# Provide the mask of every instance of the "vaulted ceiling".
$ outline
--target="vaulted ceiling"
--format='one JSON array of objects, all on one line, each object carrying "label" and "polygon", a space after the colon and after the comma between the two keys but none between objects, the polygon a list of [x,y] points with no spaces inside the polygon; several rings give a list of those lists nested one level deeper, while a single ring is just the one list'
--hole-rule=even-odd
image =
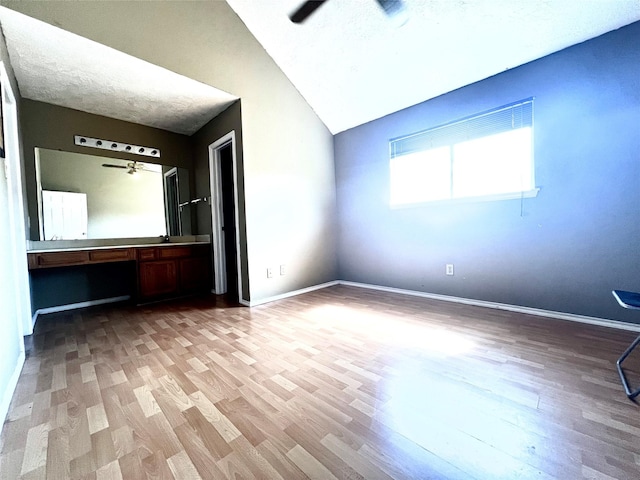
[{"label": "vaulted ceiling", "polygon": [[[304,0],[227,0],[231,7],[310,105],[332,133],[337,133],[523,64],[633,22],[640,20],[640,1],[632,0],[406,0],[407,21],[402,25],[385,15],[376,0],[328,0],[303,24],[293,24],[288,17]],[[231,94],[169,71],[57,28],[0,7],[0,20],[22,97],[33,99],[187,134],[194,132],[237,98]]]},{"label": "vaulted ceiling", "polygon": [[304,0],[227,0],[231,6],[332,132],[337,133],[518,66],[631,23],[640,19],[640,1],[631,0],[404,0],[409,19],[402,25],[386,16],[376,0],[328,0],[302,24],[294,24],[287,18]]}]

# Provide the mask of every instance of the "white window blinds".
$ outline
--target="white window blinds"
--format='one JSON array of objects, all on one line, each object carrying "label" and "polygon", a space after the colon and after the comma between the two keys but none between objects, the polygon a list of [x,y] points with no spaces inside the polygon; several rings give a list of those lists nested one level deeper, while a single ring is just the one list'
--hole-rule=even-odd
[{"label": "white window blinds", "polygon": [[390,141],[391,158],[436,148],[447,145],[451,145],[520,128],[533,126],[533,97],[524,100],[436,127],[409,135],[397,138]]}]

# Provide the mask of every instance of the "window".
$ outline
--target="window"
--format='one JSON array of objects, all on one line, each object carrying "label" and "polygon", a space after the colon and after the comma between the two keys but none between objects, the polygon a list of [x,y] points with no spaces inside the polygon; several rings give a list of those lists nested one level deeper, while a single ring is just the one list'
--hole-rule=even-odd
[{"label": "window", "polygon": [[488,199],[518,198],[535,195],[533,152],[533,99],[528,99],[470,117],[390,141],[390,199],[393,207],[418,203],[469,198]]}]

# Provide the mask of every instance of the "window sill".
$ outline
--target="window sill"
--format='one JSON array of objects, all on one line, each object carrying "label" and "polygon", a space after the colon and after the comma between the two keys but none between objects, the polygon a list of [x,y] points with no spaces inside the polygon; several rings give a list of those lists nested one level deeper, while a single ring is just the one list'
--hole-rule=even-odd
[{"label": "window sill", "polygon": [[401,204],[390,204],[391,209],[400,209],[430,206],[451,205],[482,202],[520,199],[527,198],[535,198],[540,190],[540,188],[535,188],[530,190],[519,192],[511,192],[505,193],[471,197],[454,198],[448,199],[429,201]]}]

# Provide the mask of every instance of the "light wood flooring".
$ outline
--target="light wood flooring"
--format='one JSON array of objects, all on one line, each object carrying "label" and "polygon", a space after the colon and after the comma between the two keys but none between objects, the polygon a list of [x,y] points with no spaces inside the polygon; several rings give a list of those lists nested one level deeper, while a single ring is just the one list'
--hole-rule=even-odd
[{"label": "light wood flooring", "polygon": [[253,308],[228,306],[211,297],[143,307],[111,306],[40,317],[0,441],[0,478],[5,479],[306,479],[551,479],[640,479],[640,408],[625,397],[615,369],[615,359],[635,337],[634,333],[507,312],[339,286]]}]

